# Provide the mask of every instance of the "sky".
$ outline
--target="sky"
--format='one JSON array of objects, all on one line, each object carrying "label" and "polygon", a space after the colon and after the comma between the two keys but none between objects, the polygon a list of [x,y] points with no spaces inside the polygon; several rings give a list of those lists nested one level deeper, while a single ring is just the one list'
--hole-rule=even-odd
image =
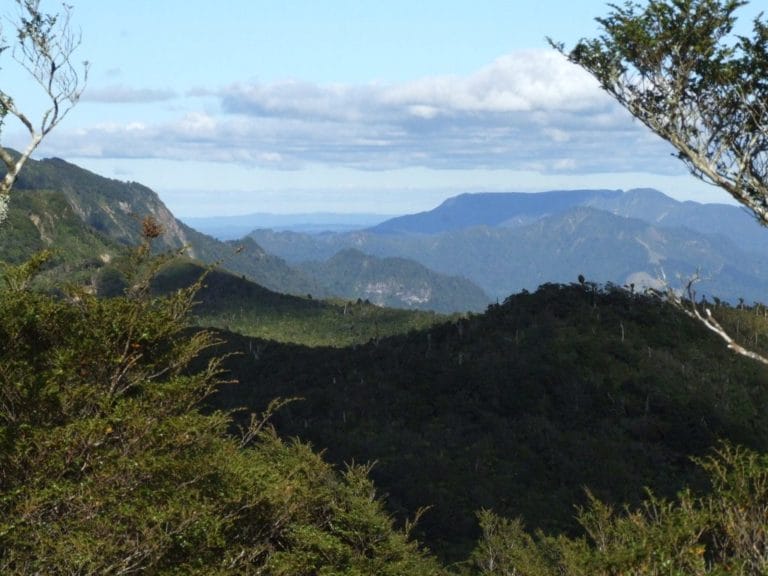
[{"label": "sky", "polygon": [[[258,212],[286,213],[331,212],[402,214],[431,209],[446,198],[463,192],[654,187],[678,199],[727,202],[726,194],[691,177],[669,148],[600,90],[594,79],[549,47],[547,36],[571,46],[579,39],[600,33],[594,18],[608,13],[606,2],[595,0],[243,0],[70,0],[72,26],[81,33],[81,43],[72,59],[91,63],[87,85],[79,103],[41,145],[34,157],[59,157],[107,177],[139,182],[155,190],[177,216],[231,215]],[[0,84],[30,116],[43,114],[41,91],[6,51],[0,54]],[[2,145],[20,148],[27,144],[22,127],[5,121]],[[16,11],[11,0],[0,0],[0,24],[8,41]],[[749,6],[739,12],[745,21],[755,16],[758,8]],[[42,0],[41,7],[56,13],[61,3]]]}]

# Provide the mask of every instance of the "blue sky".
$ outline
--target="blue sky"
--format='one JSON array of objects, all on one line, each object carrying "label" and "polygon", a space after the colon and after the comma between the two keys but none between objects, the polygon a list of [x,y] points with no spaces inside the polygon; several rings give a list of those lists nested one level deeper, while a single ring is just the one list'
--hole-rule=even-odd
[{"label": "blue sky", "polygon": [[[605,1],[417,0],[222,0],[216,3],[194,0],[73,0],[73,23],[83,34],[76,58],[91,61],[90,79],[82,101],[42,145],[36,157],[58,156],[109,177],[140,182],[153,188],[178,216],[193,216],[263,212],[289,213],[318,211],[400,213],[429,209],[450,195],[470,191],[535,191],[558,188],[614,188],[655,187],[677,198],[726,202],[727,196],[689,176],[667,147],[603,94],[592,79],[548,47],[546,35],[570,44],[598,31],[593,17],[607,13]],[[35,87],[4,53],[1,60],[3,88],[32,113],[40,104]],[[19,147],[25,142],[20,127],[6,123],[2,143]],[[12,2],[5,0],[1,16],[12,17]],[[749,6],[740,12],[746,20],[758,12]],[[43,0],[42,6],[56,11],[60,4]]]}]

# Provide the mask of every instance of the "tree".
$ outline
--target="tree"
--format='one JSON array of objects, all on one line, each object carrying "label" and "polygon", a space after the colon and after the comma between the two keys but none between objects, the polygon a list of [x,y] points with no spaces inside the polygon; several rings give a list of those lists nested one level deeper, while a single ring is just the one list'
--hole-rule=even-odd
[{"label": "tree", "polygon": [[[446,571],[409,536],[410,525],[397,531],[368,478],[368,467],[351,465],[340,474],[302,442],[280,440],[263,415],[256,417],[236,436],[231,413],[202,408],[201,401],[222,383],[221,358],[210,348],[218,343],[214,334],[189,327],[187,315],[201,282],[159,298],[150,291],[150,281],[164,258],[153,257],[149,242],[162,232],[151,220],[144,221],[144,242],[132,255],[125,294],[114,298],[98,298],[79,288],[64,289],[64,298],[29,289],[30,280],[46,259],[43,254],[20,266],[0,266],[0,439],[0,574],[59,574],[265,574],[291,576],[318,574],[375,574],[385,576],[436,576]],[[267,414],[281,403],[271,403]]]},{"label": "tree", "polygon": [[695,460],[709,476],[712,487],[710,495],[696,496],[688,490],[682,491],[674,501],[663,500],[649,492],[642,504],[634,509],[616,510],[590,495],[588,506],[579,509],[578,518],[582,533],[576,537],[560,536],[554,537],[538,532],[532,535],[525,531],[520,520],[507,520],[485,510],[479,514],[482,536],[470,559],[477,575],[484,576],[554,576],[563,574],[600,576],[627,575],[660,576],[664,575],[719,576],[729,575],[764,576],[768,568],[768,525],[765,520],[768,509],[768,458],[755,452],[724,443],[708,457]]},{"label": "tree", "polygon": [[[84,62],[81,69],[72,63],[73,54],[80,45],[81,37],[71,29],[71,6],[64,4],[60,14],[48,14],[40,9],[39,0],[15,0],[19,8],[18,22],[14,23],[16,42],[10,52],[14,60],[25,69],[42,89],[49,105],[37,123],[21,109],[9,91],[0,87],[0,130],[7,116],[15,117],[29,133],[29,141],[25,149],[17,155],[0,146],[0,157],[7,171],[0,182],[0,224],[6,217],[10,192],[24,164],[42,141],[61,121],[78,102],[87,81],[89,64]],[[0,55],[10,49],[0,34]]]},{"label": "tree", "polygon": [[[571,61],[591,73],[605,90],[640,121],[671,144],[694,176],[722,188],[751,211],[763,225],[768,225],[768,23],[759,16],[753,21],[752,36],[734,35],[735,11],[748,3],[743,0],[649,0],[645,6],[628,0],[623,6],[611,5],[612,10],[607,17],[597,19],[604,33],[597,38],[580,40],[568,54],[562,44],[549,42]],[[743,348],[731,338],[706,307],[697,307],[693,287],[698,278],[693,278],[687,285],[687,304],[674,291],[667,291],[669,299],[718,335],[736,352],[768,364],[768,358]]]}]

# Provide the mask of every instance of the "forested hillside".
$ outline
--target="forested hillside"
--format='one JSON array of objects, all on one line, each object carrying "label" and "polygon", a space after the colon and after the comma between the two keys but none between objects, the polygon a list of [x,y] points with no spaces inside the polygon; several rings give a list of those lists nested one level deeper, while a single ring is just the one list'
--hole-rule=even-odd
[{"label": "forested hillside", "polygon": [[[216,406],[261,406],[275,396],[302,398],[281,409],[273,419],[280,433],[310,441],[336,463],[375,461],[371,475],[387,496],[388,509],[403,518],[421,506],[432,506],[421,521],[418,534],[445,558],[457,560],[469,551],[479,534],[474,512],[485,507],[510,517],[522,517],[527,526],[555,533],[576,531],[575,506],[586,504],[585,488],[613,505],[638,504],[648,486],[658,495],[671,497],[685,486],[704,489],[703,476],[689,458],[707,453],[723,438],[760,450],[768,449],[768,377],[761,367],[728,351],[719,340],[671,305],[618,288],[576,284],[544,286],[535,292],[515,295],[481,315],[447,322],[431,328],[372,342],[365,346],[338,350],[277,345],[226,334],[227,348],[241,353],[226,363],[240,383],[226,388],[214,398]],[[745,309],[721,308],[715,312],[743,339],[762,349],[768,342],[766,308]]]},{"label": "forested hillside", "polygon": [[[761,303],[768,281],[761,238],[738,210],[682,205],[654,191],[582,190],[523,195],[461,195],[428,212],[397,218],[353,234],[285,235],[257,231],[237,242],[221,242],[181,224],[153,191],[139,184],[106,179],[59,159],[30,160],[31,154],[83,96],[90,65],[72,63],[82,40],[71,24],[72,5],[47,14],[36,0],[17,0],[0,27],[0,54],[10,54],[40,92],[36,118],[12,73],[0,84],[0,136],[10,119],[28,139],[22,153],[0,148],[0,575],[519,576],[767,576],[768,568],[768,307]],[[373,169],[398,179],[449,169],[462,178],[500,168],[555,175],[636,170],[653,157],[643,141],[557,60],[529,52],[499,58],[475,74],[386,84],[244,83],[171,91],[116,84],[93,91],[90,102],[185,113],[183,120],[80,123],[60,141],[89,157],[186,162],[192,176],[204,165],[236,162],[268,175],[274,168],[341,181]],[[693,176],[723,189],[763,224],[768,224],[768,21],[756,15],[750,37],[735,26],[740,0],[650,0],[611,6],[596,38],[580,40],[572,50],[549,38],[550,47],[586,72],[639,122],[670,144]],[[595,154],[599,138],[634,145],[609,162]],[[198,25],[177,10],[160,30]],[[258,235],[304,262],[289,261],[262,248]],[[202,43],[193,64],[218,55]],[[468,44],[442,32],[440,36],[463,51]],[[329,29],[317,17],[307,19],[316,33]],[[229,50],[234,65],[252,49]],[[199,98],[220,104],[195,113]],[[128,73],[127,67],[108,70],[101,80]],[[302,251],[323,257],[312,263],[296,256]],[[155,70],[145,57],[141,78]]]},{"label": "forested hillside", "polygon": [[[459,315],[447,316],[432,312],[386,308],[373,304],[369,301],[336,299],[322,300],[308,296],[302,297],[274,292],[240,277],[222,270],[208,270],[196,262],[179,259],[164,265],[152,282],[153,291],[161,295],[191,286],[205,273],[205,280],[196,295],[196,301],[190,312],[191,321],[199,326],[218,328],[266,340],[262,346],[269,346],[268,341],[299,344],[310,346],[329,346],[334,347],[353,346],[411,330],[422,329]],[[125,284],[121,281],[117,290],[124,289]]]}]

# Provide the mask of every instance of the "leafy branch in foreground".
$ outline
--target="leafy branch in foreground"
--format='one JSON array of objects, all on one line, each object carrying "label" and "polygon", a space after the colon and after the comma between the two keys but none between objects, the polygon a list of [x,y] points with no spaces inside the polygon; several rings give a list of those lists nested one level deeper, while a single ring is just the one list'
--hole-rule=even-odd
[{"label": "leafy branch in foreground", "polygon": [[654,576],[685,574],[693,576],[718,575],[763,576],[768,570],[768,459],[754,452],[723,443],[711,456],[697,461],[707,473],[713,488],[711,495],[696,497],[688,491],[682,492],[675,501],[667,501],[650,494],[638,509],[617,511],[591,496],[588,506],[579,510],[578,518],[583,531],[581,537],[549,536],[539,532],[532,535],[525,531],[520,521],[501,518],[488,511],[480,512],[479,517],[483,535],[471,558],[472,567],[481,576],[550,576],[571,575],[610,576],[621,575]]},{"label": "leafy branch in foreground", "polygon": [[29,280],[42,263],[42,258],[27,265],[3,267],[0,285],[0,454],[0,573],[5,574],[268,574],[290,576],[323,574],[442,575],[439,565],[385,515],[364,467],[352,467],[340,474],[303,443],[282,441],[262,418],[254,420],[241,439],[232,435],[231,413],[201,409],[200,403],[224,378],[218,356],[202,362],[199,354],[217,343],[212,334],[188,327],[187,316],[199,283],[159,298],[146,288],[155,265],[148,245],[156,228],[144,226],[146,242],[135,251],[137,270],[123,296],[100,298],[74,288],[59,297],[31,290]]},{"label": "leafy branch in foreground", "polygon": [[[768,23],[759,16],[753,20],[752,36],[734,35],[735,11],[748,3],[742,0],[650,0],[643,5],[629,1],[620,6],[611,3],[612,12],[603,18],[596,18],[604,33],[597,38],[580,40],[567,54],[564,45],[550,40],[551,45],[594,76],[606,92],[655,133],[671,144],[694,176],[723,189],[752,212],[762,225],[768,225]],[[733,351],[768,364],[764,357],[737,344],[706,309],[703,314],[694,306],[683,306],[679,296],[670,300],[721,337]]]}]

